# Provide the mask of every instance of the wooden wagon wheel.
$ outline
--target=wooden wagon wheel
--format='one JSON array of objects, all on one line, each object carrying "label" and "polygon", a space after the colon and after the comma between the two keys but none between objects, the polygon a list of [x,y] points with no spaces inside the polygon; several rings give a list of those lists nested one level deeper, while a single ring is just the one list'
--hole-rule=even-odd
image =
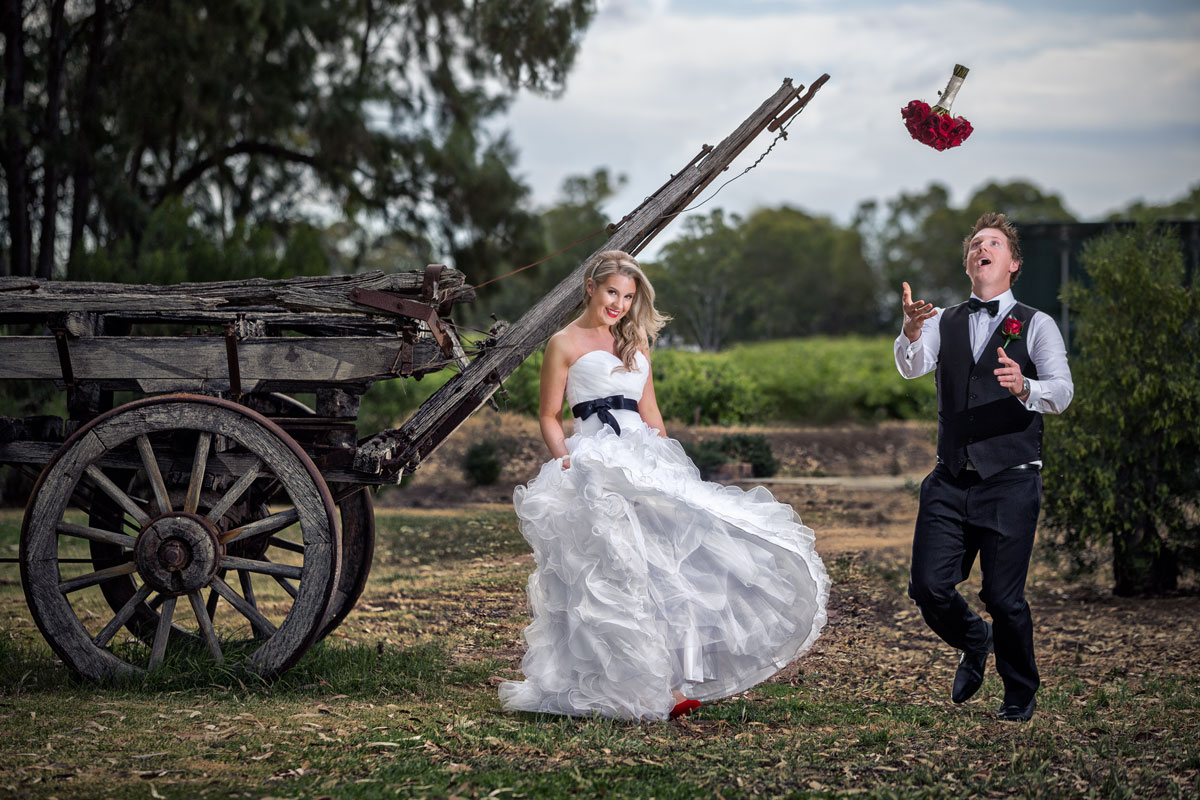
[{"label": "wooden wagon wheel", "polygon": [[[256,673],[270,678],[295,663],[321,632],[340,573],[340,535],[331,494],[315,465],[291,437],[263,416],[231,402],[206,396],[170,395],[135,401],[95,418],[69,438],[42,471],[26,509],[21,539],[22,582],[31,613],[47,641],[68,666],[92,681],[133,674],[162,664],[168,651],[199,644],[215,662],[237,659]],[[145,486],[148,498],[123,488],[99,467],[107,457],[126,464],[131,450],[142,463],[126,486]],[[244,497],[276,483],[292,506],[273,511]],[[115,614],[100,588],[110,581],[133,589]],[[101,543],[110,562],[68,557],[84,544]],[[105,528],[76,521],[71,506],[90,511],[87,522],[103,521]],[[214,596],[226,600],[233,610],[214,616]],[[73,561],[89,561],[92,571],[76,575]],[[179,598],[186,598],[191,613],[176,614]],[[126,624],[143,638],[118,636]],[[240,592],[224,579],[237,574]],[[249,558],[246,542],[258,542]],[[103,509],[118,506],[119,516]]]},{"label": "wooden wagon wheel", "polygon": [[[376,532],[372,497],[365,484],[333,483],[330,488],[339,511],[341,527],[341,573],[327,612],[329,617],[318,638],[322,639],[339,626],[353,609],[366,585],[373,559]],[[277,415],[313,416],[316,411],[296,398],[280,393],[253,393],[244,400],[251,408],[269,416]]]}]

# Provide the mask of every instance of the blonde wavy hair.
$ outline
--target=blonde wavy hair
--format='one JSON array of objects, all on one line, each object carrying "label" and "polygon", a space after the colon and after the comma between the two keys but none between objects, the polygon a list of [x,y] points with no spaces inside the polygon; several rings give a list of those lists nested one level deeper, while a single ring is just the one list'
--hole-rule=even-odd
[{"label": "blonde wavy hair", "polygon": [[[591,259],[585,271],[585,277],[592,281],[593,287],[599,287],[614,275],[622,275],[634,279],[636,290],[629,312],[612,328],[617,347],[617,354],[626,370],[634,370],[636,354],[640,348],[650,349],[656,340],[659,332],[671,318],[657,311],[654,306],[655,292],[649,280],[636,260],[626,252],[617,250],[599,252]],[[586,306],[590,298],[586,279],[583,288],[582,306]]]}]

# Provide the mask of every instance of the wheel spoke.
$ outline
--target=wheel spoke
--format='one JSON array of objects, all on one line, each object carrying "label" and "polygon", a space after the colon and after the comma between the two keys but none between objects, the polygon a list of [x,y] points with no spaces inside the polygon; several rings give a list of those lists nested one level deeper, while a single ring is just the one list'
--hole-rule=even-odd
[{"label": "wheel spoke", "polygon": [[149,665],[150,670],[162,663],[171,631],[173,614],[176,606],[177,597],[173,595],[168,596],[160,595],[154,599],[161,601],[161,610],[153,642]]},{"label": "wheel spoke", "polygon": [[274,625],[262,615],[256,607],[235,592],[228,584],[218,577],[214,577],[210,585],[219,594],[229,602],[250,621],[253,629],[258,633],[269,636],[275,633],[276,629]]},{"label": "wheel spoke", "polygon": [[207,431],[200,431],[193,460],[191,475],[185,499],[184,511],[188,513],[196,513],[199,504],[209,451],[213,435]]},{"label": "wheel spoke", "polygon": [[152,590],[149,584],[143,584],[133,596],[124,604],[113,618],[100,632],[93,640],[94,644],[99,647],[105,647],[115,634],[129,619],[133,614],[138,606],[148,597]]},{"label": "wheel spoke", "polygon": [[86,467],[85,471],[95,484],[142,526],[146,524],[150,518],[132,498],[112,482],[99,468],[93,464]]},{"label": "wheel spoke", "polygon": [[207,646],[214,659],[217,663],[223,663],[223,655],[210,618],[207,614],[200,591],[196,590],[187,595]]},{"label": "wheel spoke", "polygon": [[257,610],[257,603],[251,579],[252,573],[240,570],[238,572],[240,585],[242,590],[242,595],[249,604],[253,605]]},{"label": "wheel spoke", "polygon": [[[206,606],[206,610],[210,619],[211,620],[215,621],[215,613],[219,598],[219,595],[214,590],[210,590]],[[218,573],[219,577],[223,578],[225,574],[225,570],[221,569]]]},{"label": "wheel spoke", "polygon": [[298,589],[286,578],[280,575],[271,575],[281,587],[295,600],[298,596]]},{"label": "wheel spoke", "polygon": [[305,545],[289,541],[276,536],[272,536],[269,541],[272,546],[277,547],[284,550],[301,554],[305,553]]},{"label": "wheel spoke", "polygon": [[264,465],[261,458],[256,460],[255,464],[234,483],[221,498],[208,512],[205,517],[216,525],[224,515],[259,476]]},{"label": "wheel spoke", "polygon": [[171,513],[172,509],[167,490],[162,475],[147,434],[143,433],[137,437],[137,445],[141,459],[154,494],[156,506],[159,514]]},{"label": "wheel spoke", "polygon": [[102,543],[112,544],[127,548],[133,548],[136,542],[136,538],[127,534],[87,526],[64,522],[60,522],[57,526],[58,533]]},{"label": "wheel spoke", "polygon": [[110,579],[136,572],[137,566],[135,562],[130,561],[83,575],[75,578],[60,582],[57,587],[63,595],[89,587]]},{"label": "wheel spoke", "polygon": [[228,569],[234,569],[298,579],[302,577],[302,567],[231,556],[223,556],[221,563],[222,567]]},{"label": "wheel spoke", "polygon": [[226,544],[254,536],[275,533],[299,521],[299,514],[295,508],[291,508],[284,511],[276,513],[237,528],[230,529],[221,535],[221,543]]}]

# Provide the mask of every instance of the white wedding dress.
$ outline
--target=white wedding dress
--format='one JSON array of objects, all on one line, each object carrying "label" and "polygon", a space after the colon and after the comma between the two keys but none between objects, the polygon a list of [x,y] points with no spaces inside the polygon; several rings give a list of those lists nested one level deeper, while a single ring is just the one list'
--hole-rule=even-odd
[{"label": "white wedding dress", "polygon": [[[561,460],[548,461],[529,484],[515,489],[514,502],[524,536],[532,548],[537,566],[527,585],[532,622],[525,630],[524,681],[507,681],[498,688],[504,709],[647,720],[666,719],[674,704],[672,689],[703,702],[739,693],[767,679],[811,647],[825,623],[830,581],[815,548],[815,537],[788,505],[779,503],[761,486],[748,491],[703,481],[678,442],[658,436],[635,411],[612,410],[620,435],[596,415],[576,422],[575,433],[566,441],[571,465],[564,471]],[[648,372],[645,356],[637,354],[638,371],[625,371],[614,354],[600,349],[583,354],[568,370],[566,392],[569,405],[617,394],[639,401]]]}]

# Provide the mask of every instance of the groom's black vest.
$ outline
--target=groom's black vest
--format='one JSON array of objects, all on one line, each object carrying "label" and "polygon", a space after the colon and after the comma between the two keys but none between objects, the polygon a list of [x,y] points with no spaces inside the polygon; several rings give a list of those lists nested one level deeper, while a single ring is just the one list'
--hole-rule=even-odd
[{"label": "groom's black vest", "polygon": [[[977,363],[973,359],[969,328],[969,312],[965,303],[944,310],[940,320],[941,343],[936,374],[938,401],[938,456],[956,478],[969,460],[985,479],[1005,469],[1042,458],[1043,419],[1040,413],[1028,411],[994,375],[994,370],[1000,367],[996,349],[1004,345],[1003,324],[998,325]],[[1030,359],[1027,347],[1029,323],[1037,310],[1018,302],[1008,314],[1022,323],[1022,338],[1011,340],[1005,349],[1007,356],[1019,365],[1023,376],[1036,380],[1038,371]]]}]

